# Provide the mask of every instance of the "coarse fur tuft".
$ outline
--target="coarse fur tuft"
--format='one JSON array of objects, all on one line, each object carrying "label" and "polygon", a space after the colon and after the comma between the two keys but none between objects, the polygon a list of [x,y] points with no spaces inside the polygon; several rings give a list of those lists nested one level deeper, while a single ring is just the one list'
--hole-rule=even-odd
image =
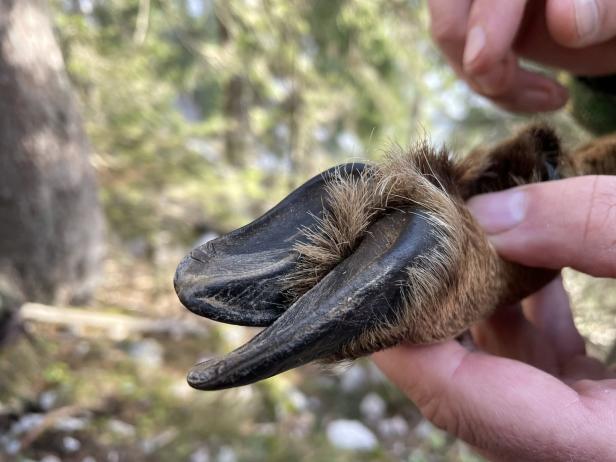
[{"label": "coarse fur tuft", "polygon": [[334,267],[354,251],[369,226],[383,209],[381,201],[375,190],[375,179],[373,169],[366,169],[358,176],[345,175],[340,169],[326,185],[327,203],[322,217],[316,219],[317,223],[316,227],[302,229],[305,240],[296,244],[295,249],[300,256],[296,270],[283,281],[286,290],[294,300],[316,284]]},{"label": "coarse fur tuft", "polygon": [[571,173],[577,175],[588,175],[595,174],[612,175],[616,174],[616,135],[612,134],[597,139],[576,149],[571,156],[571,165],[573,170]]},{"label": "coarse fur tuft", "polygon": [[294,298],[299,297],[323,278],[328,272],[356,249],[371,224],[387,210],[410,205],[418,205],[431,210],[436,214],[440,213],[439,195],[456,192],[456,186],[452,179],[455,166],[444,149],[438,152],[431,148],[427,142],[421,142],[405,153],[401,152],[389,152],[384,163],[367,168],[358,176],[345,175],[339,170],[326,186],[328,198],[323,216],[317,220],[317,227],[302,229],[305,240],[294,247],[300,256],[296,271],[285,280],[285,285]]}]

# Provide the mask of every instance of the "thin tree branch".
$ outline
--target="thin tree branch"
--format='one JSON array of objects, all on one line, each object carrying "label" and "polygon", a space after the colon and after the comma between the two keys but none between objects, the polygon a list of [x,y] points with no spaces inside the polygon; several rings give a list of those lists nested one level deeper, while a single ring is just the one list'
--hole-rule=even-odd
[{"label": "thin tree branch", "polygon": [[150,0],[140,0],[139,5],[139,9],[137,18],[135,31],[133,36],[133,40],[136,45],[141,46],[144,42],[148,33],[150,18],[151,3]]},{"label": "thin tree branch", "polygon": [[21,307],[20,316],[25,322],[35,322],[68,326],[79,329],[84,335],[93,330],[102,331],[112,339],[122,339],[131,334],[190,334],[203,336],[209,333],[196,323],[174,318],[150,318],[96,311],[52,306],[35,303],[26,303]]}]

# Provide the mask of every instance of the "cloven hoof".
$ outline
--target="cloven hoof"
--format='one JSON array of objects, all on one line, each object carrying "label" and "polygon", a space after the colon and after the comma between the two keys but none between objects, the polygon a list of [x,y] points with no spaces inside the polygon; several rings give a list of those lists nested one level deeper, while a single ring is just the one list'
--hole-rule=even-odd
[{"label": "cloven hoof", "polygon": [[193,249],[179,264],[173,284],[181,301],[191,312],[218,321],[241,325],[266,327],[250,341],[222,358],[211,359],[194,366],[187,377],[190,385],[201,390],[215,390],[249,384],[313,361],[331,362],[359,357],[404,342],[423,344],[456,337],[475,322],[489,316],[498,306],[515,302],[537,290],[556,275],[550,270],[523,267],[499,258],[464,204],[471,195],[501,190],[518,185],[585,173],[611,173],[592,168],[616,165],[616,140],[600,140],[568,155],[551,128],[541,124],[528,127],[512,138],[490,149],[478,148],[459,160],[444,150],[436,151],[423,142],[406,152],[391,153],[382,164],[346,164],[328,170],[306,182],[260,218],[247,225]]}]

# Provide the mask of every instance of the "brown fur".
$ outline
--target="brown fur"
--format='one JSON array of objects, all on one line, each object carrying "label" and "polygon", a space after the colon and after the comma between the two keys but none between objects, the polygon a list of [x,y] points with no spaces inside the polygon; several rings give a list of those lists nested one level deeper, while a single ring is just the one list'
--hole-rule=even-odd
[{"label": "brown fur", "polygon": [[616,174],[616,135],[609,135],[597,139],[590,143],[584,145],[574,151],[571,155],[570,163],[573,167],[573,174],[578,175],[599,174],[612,175]]},{"label": "brown fur", "polygon": [[459,162],[461,193],[466,200],[474,195],[507,189],[519,185],[549,179],[544,165],[548,163],[561,171],[567,162],[566,157],[561,149],[559,140],[553,130],[545,124],[537,124],[529,127],[507,140],[490,148],[477,148]]},{"label": "brown fur", "polygon": [[298,297],[319,281],[335,266],[354,251],[364,237],[368,226],[387,209],[416,205],[427,211],[434,226],[438,244],[430,253],[423,255],[409,266],[407,283],[402,288],[400,315],[396,322],[366,331],[344,349],[335,359],[354,358],[406,341],[419,344],[433,342],[458,335],[474,322],[485,317],[497,306],[515,301],[537,289],[552,276],[551,272],[522,268],[499,257],[465,206],[465,200],[474,194],[499,190],[545,178],[545,161],[559,163],[561,154],[558,140],[550,129],[544,126],[535,126],[490,150],[476,150],[464,159],[455,159],[444,150],[436,151],[423,142],[406,152],[391,153],[383,163],[368,169],[358,178],[344,177],[341,173],[328,185],[329,199],[325,214],[316,229],[305,230],[307,242],[296,246],[301,258],[298,269],[285,283],[294,297]]}]

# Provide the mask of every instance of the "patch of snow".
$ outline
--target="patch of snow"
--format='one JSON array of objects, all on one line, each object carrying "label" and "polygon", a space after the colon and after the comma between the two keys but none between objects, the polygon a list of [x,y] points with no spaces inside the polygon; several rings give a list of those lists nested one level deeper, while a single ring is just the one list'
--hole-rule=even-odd
[{"label": "patch of snow", "polygon": [[409,431],[408,425],[405,419],[400,416],[395,416],[389,419],[385,419],[379,422],[378,427],[379,433],[384,437],[388,438],[399,437],[403,437],[407,435]]},{"label": "patch of snow", "polygon": [[308,400],[304,394],[297,390],[290,390],[288,397],[291,403],[297,411],[303,411],[307,410],[308,406]]},{"label": "patch of snow", "polygon": [[66,436],[62,439],[62,443],[64,448],[67,452],[74,452],[78,451],[81,447],[81,442],[75,438],[70,436]]},{"label": "patch of snow", "polygon": [[54,428],[61,431],[68,432],[73,432],[81,430],[85,428],[88,423],[88,419],[84,418],[72,417],[65,417],[54,424]]},{"label": "patch of snow", "polygon": [[386,404],[384,400],[376,393],[368,393],[362,400],[359,407],[362,414],[366,419],[370,419],[374,420],[383,417],[386,409]]},{"label": "patch of snow", "polygon": [[374,449],[379,445],[376,436],[364,425],[360,422],[355,420],[338,419],[331,422],[327,425],[326,432],[328,439],[336,448],[360,451],[369,451]]},{"label": "patch of snow", "polygon": [[40,459],[40,462],[62,462],[60,458],[54,455],[46,455]]},{"label": "patch of snow", "polygon": [[435,431],[437,431],[436,427],[427,420],[423,419],[415,428],[414,433],[421,439],[426,439],[430,437]]},{"label": "patch of snow", "polygon": [[107,424],[108,429],[112,432],[120,436],[128,438],[132,438],[136,433],[135,427],[132,425],[125,422],[121,420],[115,419],[110,419]]},{"label": "patch of snow", "polygon": [[128,350],[128,354],[133,358],[139,361],[142,365],[155,368],[161,366],[163,359],[163,347],[156,340],[150,339],[144,339],[139,341],[132,343]]},{"label": "patch of snow", "polygon": [[20,441],[13,439],[6,441],[6,443],[2,442],[6,452],[11,455],[16,454],[20,451],[21,447]]},{"label": "patch of snow", "polygon": [[39,426],[44,418],[43,414],[37,413],[30,413],[22,416],[17,422],[12,425],[11,430],[12,434],[19,434],[24,433],[33,428]]},{"label": "patch of snow", "polygon": [[210,456],[208,448],[204,447],[201,447],[195,451],[191,454],[189,458],[189,462],[210,462]]},{"label": "patch of snow", "polygon": [[224,446],[220,448],[220,449],[217,456],[217,462],[236,462],[237,458],[235,452],[231,447],[227,446]]},{"label": "patch of snow", "polygon": [[359,389],[366,384],[367,378],[367,374],[365,370],[360,364],[355,364],[346,370],[343,374],[341,378],[341,387],[344,392],[350,392],[355,391]]},{"label": "patch of snow", "polygon": [[55,403],[57,399],[57,392],[49,390],[41,393],[38,400],[40,405],[42,409],[47,410],[51,409]]}]

